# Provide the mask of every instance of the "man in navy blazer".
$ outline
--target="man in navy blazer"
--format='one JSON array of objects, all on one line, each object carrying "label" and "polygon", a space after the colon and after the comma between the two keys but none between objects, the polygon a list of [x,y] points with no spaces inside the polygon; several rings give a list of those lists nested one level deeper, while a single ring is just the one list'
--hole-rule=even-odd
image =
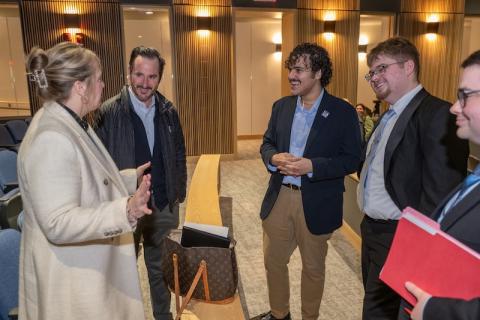
[{"label": "man in navy blazer", "polygon": [[274,102],[268,128],[264,135],[261,151],[262,158],[271,175],[268,188],[262,204],[260,216],[262,220],[264,244],[264,256],[271,311],[263,315],[262,320],[277,319],[290,319],[288,264],[291,255],[298,246],[302,259],[301,294],[303,320],[317,319],[324,286],[325,260],[328,246],[327,242],[332,232],[341,226],[345,176],[356,171],[360,162],[361,144],[357,114],[353,107],[343,100],[329,94],[325,89],[332,76],[331,62],[327,50],[315,44],[304,43],[297,46],[290,54],[284,65],[290,71],[288,76],[292,95]]},{"label": "man in navy blazer", "polygon": [[[478,164],[473,173],[452,191],[436,208],[431,217],[439,223],[442,230],[474,250],[480,253],[480,234],[479,230],[480,220],[480,165]],[[480,50],[471,54],[462,64],[463,71],[460,78],[460,83],[457,94],[457,100],[449,110],[456,116],[457,134],[459,138],[466,139],[475,144],[480,145]],[[415,295],[418,301],[412,313],[412,319],[416,320],[445,319],[480,319],[480,297],[468,301],[453,299],[434,297],[417,287],[412,282],[406,285],[407,289]],[[406,318],[401,308],[399,318]]]}]

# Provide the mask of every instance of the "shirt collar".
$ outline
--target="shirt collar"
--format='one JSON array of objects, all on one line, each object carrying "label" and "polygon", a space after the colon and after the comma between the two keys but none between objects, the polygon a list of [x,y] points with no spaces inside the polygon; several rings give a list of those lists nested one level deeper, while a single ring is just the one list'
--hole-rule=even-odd
[{"label": "shirt collar", "polygon": [[405,109],[408,104],[419,91],[424,87],[420,84],[416,86],[416,87],[405,94],[398,100],[392,105],[389,107],[394,110],[397,115],[399,115]]},{"label": "shirt collar", "polygon": [[89,125],[87,121],[81,118],[72,110],[68,107],[62,103],[58,102],[75,120],[85,131],[86,132],[88,131],[88,127]]},{"label": "shirt collar", "polygon": [[322,88],[320,95],[317,98],[310,109],[305,109],[302,104],[301,98],[299,95],[297,98],[297,108],[301,111],[309,114],[312,113],[316,113],[318,109],[322,99],[324,95],[325,90]]}]

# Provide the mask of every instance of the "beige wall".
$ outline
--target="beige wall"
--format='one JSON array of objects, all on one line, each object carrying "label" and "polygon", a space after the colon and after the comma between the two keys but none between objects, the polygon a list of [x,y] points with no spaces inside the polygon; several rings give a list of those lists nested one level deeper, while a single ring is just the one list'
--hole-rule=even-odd
[{"label": "beige wall", "polygon": [[[386,40],[391,34],[391,20],[390,16],[362,15],[360,17],[360,37],[365,36],[368,38],[367,53],[380,42]],[[358,62],[357,103],[363,103],[372,110],[374,106],[373,100],[376,100],[376,97],[368,82],[364,80],[364,76],[369,70],[365,55],[359,55]]]},{"label": "beige wall", "polygon": [[[129,5],[128,7],[123,7],[125,44],[125,63],[126,69],[125,71],[128,75],[128,64],[131,52],[134,47],[142,45],[148,47],[153,47],[157,49],[161,55],[166,61],[163,77],[159,86],[159,91],[169,99],[174,102],[175,98],[173,90],[173,76],[172,67],[173,65],[171,51],[172,51],[171,44],[170,29],[168,9],[156,9],[149,7],[136,7],[136,9],[131,9]],[[151,10],[155,13],[152,15],[145,15],[145,10]]]},{"label": "beige wall", "polygon": [[469,55],[473,52],[480,49],[480,38],[478,32],[480,29],[480,17],[465,17],[464,24],[463,42],[462,49],[462,55],[461,60],[463,61]]},{"label": "beige wall", "polygon": [[250,19],[245,18],[236,20],[235,27],[236,90],[237,120],[237,136],[262,135],[267,128],[273,102],[281,97],[281,79],[282,57],[275,53],[274,34],[281,34],[281,19],[258,18]]},{"label": "beige wall", "polygon": [[0,117],[9,116],[19,116],[30,115],[28,92],[24,61],[24,51],[23,51],[21,26],[18,7],[11,5],[0,5],[0,42],[3,46],[3,50],[0,50]]}]

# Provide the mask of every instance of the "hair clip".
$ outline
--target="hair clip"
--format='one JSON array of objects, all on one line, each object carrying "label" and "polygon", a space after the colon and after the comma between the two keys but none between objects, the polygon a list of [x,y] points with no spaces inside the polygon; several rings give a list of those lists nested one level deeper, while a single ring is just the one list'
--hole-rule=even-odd
[{"label": "hair clip", "polygon": [[48,84],[46,76],[44,69],[39,69],[41,70],[34,70],[32,73],[28,73],[29,79],[30,81],[35,82],[36,82],[40,89],[41,88],[47,88],[48,86]]}]

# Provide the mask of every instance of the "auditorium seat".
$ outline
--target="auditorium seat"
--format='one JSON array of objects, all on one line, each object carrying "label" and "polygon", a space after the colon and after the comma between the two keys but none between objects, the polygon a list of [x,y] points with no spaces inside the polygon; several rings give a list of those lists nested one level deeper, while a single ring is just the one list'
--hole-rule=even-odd
[{"label": "auditorium seat", "polygon": [[5,123],[6,128],[8,129],[13,139],[16,144],[20,143],[23,139],[27,130],[28,126],[26,122],[23,120],[10,120]]},{"label": "auditorium seat", "polygon": [[19,268],[20,234],[17,230],[9,229],[5,230],[0,230],[0,284],[0,319],[9,319],[9,312],[18,306]]}]

